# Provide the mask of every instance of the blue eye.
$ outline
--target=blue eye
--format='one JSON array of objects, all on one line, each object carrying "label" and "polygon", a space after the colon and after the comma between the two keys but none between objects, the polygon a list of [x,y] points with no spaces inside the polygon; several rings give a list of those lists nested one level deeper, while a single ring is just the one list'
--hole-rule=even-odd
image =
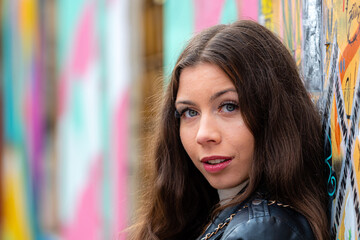
[{"label": "blue eye", "polygon": [[197,111],[190,109],[188,109],[184,111],[183,114],[185,114],[186,117],[191,117],[189,118],[194,117],[199,114],[197,112]]},{"label": "blue eye", "polygon": [[234,105],[230,104],[226,104],[228,105],[225,105],[226,110],[230,112],[235,110],[236,109]]},{"label": "blue eye", "polygon": [[178,111],[176,109],[175,113],[175,117],[177,118],[181,118],[183,117],[188,118],[192,118],[198,115],[198,112],[195,110],[189,108],[185,108],[185,109]]},{"label": "blue eye", "polygon": [[239,108],[237,104],[233,103],[225,103],[220,106],[220,111],[227,112],[232,112],[238,109]]}]

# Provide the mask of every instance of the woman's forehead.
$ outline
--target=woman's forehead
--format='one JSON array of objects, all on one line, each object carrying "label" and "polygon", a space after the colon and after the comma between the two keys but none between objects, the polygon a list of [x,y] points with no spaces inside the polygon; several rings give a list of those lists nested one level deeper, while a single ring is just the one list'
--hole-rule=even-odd
[{"label": "woman's forehead", "polygon": [[203,91],[211,92],[216,93],[214,92],[222,91],[230,89],[236,90],[235,86],[226,73],[223,72],[220,67],[213,64],[203,63],[191,67],[188,67],[183,70],[180,76],[179,80],[179,84],[178,95],[187,95],[199,92],[205,92]]}]

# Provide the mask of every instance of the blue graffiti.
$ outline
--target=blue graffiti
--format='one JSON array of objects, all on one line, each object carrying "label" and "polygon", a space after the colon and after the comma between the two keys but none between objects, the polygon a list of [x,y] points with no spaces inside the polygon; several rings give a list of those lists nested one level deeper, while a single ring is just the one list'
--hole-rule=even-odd
[{"label": "blue graffiti", "polygon": [[325,161],[329,168],[328,188],[329,190],[330,183],[332,187],[333,185],[333,191],[328,191],[328,195],[331,197],[335,194],[336,186],[336,179],[334,175],[333,176],[333,171],[332,166],[329,161],[330,161],[332,157],[331,140],[328,134],[326,133],[328,139],[330,143],[330,156],[328,156],[325,160]]}]

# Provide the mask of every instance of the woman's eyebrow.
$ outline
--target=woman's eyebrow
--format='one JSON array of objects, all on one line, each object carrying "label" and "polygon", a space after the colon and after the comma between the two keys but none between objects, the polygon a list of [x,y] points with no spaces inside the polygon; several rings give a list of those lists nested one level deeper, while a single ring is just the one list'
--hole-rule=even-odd
[{"label": "woman's eyebrow", "polygon": [[[228,92],[232,92],[237,93],[237,91],[233,88],[228,88],[230,89],[226,89],[218,92],[214,94],[210,97],[210,101],[214,101],[215,99]],[[184,100],[182,101],[177,101],[175,102],[175,106],[179,104],[189,105],[191,106],[195,106],[197,105],[193,102],[189,100]]]},{"label": "woman's eyebrow", "polygon": [[193,102],[188,100],[183,100],[185,101],[177,101],[175,102],[175,106],[179,104],[189,105],[193,106],[197,105]]},{"label": "woman's eyebrow", "polygon": [[230,88],[228,89],[227,89],[220,91],[216,93],[210,97],[210,101],[214,101],[215,99],[228,92],[233,92],[237,93],[237,92],[234,88]]}]

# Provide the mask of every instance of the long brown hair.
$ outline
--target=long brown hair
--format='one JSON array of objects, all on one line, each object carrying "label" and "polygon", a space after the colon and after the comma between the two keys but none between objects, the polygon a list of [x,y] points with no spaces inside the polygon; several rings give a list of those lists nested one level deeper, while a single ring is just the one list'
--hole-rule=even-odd
[{"label": "long brown hair", "polygon": [[[134,233],[130,239],[193,239],[197,237],[213,212],[217,212],[230,205],[238,204],[260,188],[266,189],[271,200],[277,200],[290,205],[307,218],[317,239],[328,239],[327,200],[323,153],[322,155],[323,141],[320,117],[303,85],[296,64],[288,50],[272,32],[255,22],[243,20],[229,25],[218,25],[203,31],[192,38],[180,56],[175,66],[164,98],[153,143],[154,150],[150,159],[154,168],[140,211],[141,216],[134,227]],[[205,62],[219,66],[233,82],[238,92],[240,108],[246,124],[255,138],[254,156],[249,184],[244,193],[238,196],[225,206],[218,207],[218,194],[194,166],[183,147],[179,135],[179,122],[174,116],[177,91],[181,72],[184,68]]]}]

